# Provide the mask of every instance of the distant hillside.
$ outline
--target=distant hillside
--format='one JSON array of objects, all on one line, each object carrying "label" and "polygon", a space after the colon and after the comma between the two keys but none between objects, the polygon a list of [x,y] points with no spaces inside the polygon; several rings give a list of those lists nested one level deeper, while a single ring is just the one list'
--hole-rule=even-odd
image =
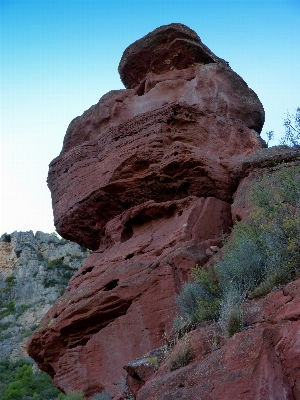
[{"label": "distant hillside", "polygon": [[35,235],[32,231],[26,232],[15,232],[8,234],[3,234],[0,239],[0,361],[7,358],[14,362],[22,357],[28,358],[25,348],[27,339],[38,326],[41,319],[60,295],[66,288],[71,277],[81,266],[89,254],[88,250],[75,243],[59,238],[54,234],[49,234],[38,231]]}]

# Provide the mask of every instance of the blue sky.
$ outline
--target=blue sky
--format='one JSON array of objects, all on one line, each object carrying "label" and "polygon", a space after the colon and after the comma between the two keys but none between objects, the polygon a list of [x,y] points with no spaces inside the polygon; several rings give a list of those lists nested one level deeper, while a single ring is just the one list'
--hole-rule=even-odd
[{"label": "blue sky", "polygon": [[235,72],[239,74],[258,95],[265,108],[266,120],[263,132],[274,129],[276,136],[275,145],[283,132],[282,122],[287,110],[293,113],[300,104],[300,22],[300,0],[138,0],[0,0],[1,50],[0,56],[1,112],[1,195],[0,234],[17,230],[42,230],[46,232],[54,232],[50,193],[46,185],[48,163],[60,153],[65,132],[70,121],[97,102],[101,96],[109,90],[123,88],[116,69],[125,47],[159,26],[173,22],[184,23],[196,31],[204,43],[217,55],[228,61]]}]

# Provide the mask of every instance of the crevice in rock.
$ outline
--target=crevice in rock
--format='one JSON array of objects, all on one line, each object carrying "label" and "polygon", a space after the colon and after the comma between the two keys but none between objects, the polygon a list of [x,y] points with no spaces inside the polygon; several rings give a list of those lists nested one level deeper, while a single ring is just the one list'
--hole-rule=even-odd
[{"label": "crevice in rock", "polygon": [[104,291],[108,291],[112,290],[118,286],[119,279],[115,279],[105,285],[103,289]]},{"label": "crevice in rock", "polygon": [[85,269],[82,273],[82,275],[84,275],[92,271],[94,267],[89,267]]},{"label": "crevice in rock", "polygon": [[125,260],[133,258],[135,254],[133,253],[128,254],[125,258]]},{"label": "crevice in rock", "polygon": [[89,317],[76,322],[65,327],[61,329],[60,333],[63,338],[64,345],[68,349],[73,348],[79,346],[84,346],[91,338],[94,335],[111,323],[116,319],[126,314],[128,309],[132,303],[133,299],[129,301],[120,303],[116,305],[112,305],[107,309],[105,311],[102,307],[101,313],[95,314]]},{"label": "crevice in rock", "polygon": [[123,243],[130,239],[133,235],[133,230],[130,224],[130,221],[129,221],[123,226],[125,226],[124,229],[121,234],[121,242]]}]

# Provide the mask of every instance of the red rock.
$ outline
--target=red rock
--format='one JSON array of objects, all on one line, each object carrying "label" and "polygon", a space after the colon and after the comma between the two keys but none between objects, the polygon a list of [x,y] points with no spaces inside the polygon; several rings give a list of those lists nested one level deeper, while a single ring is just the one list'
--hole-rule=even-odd
[{"label": "red rock", "polygon": [[[224,343],[224,339],[220,334],[217,326],[212,325],[208,328],[200,328],[186,335],[194,349],[194,357],[188,365],[172,372],[169,371],[168,364],[179,346],[175,347],[156,373],[152,375],[136,396],[136,400],[167,400],[180,399],[197,400],[201,399],[210,400],[230,400],[234,399],[245,400],[298,400],[300,396],[300,337],[299,333],[300,325],[300,278],[289,284],[285,288],[276,290],[263,299],[249,301],[248,310],[245,315],[246,321],[253,324],[248,329],[236,334]],[[257,314],[254,322],[252,315],[253,311]],[[288,311],[293,309],[293,315]]]},{"label": "red rock", "polygon": [[122,81],[125,87],[129,89],[135,89],[139,94],[143,93],[148,74],[161,75],[169,71],[182,70],[197,65],[219,62],[226,64],[226,62],[215,55],[202,43],[198,35],[188,27],[182,24],[172,24],[161,26],[135,42],[128,47],[124,52],[120,62],[118,70]]},{"label": "red rock", "polygon": [[160,81],[146,94],[139,96],[132,90],[117,91],[104,96],[98,104],[73,121],[68,128],[61,155],[50,163],[48,182],[51,191],[56,229],[63,236],[93,250],[97,249],[107,221],[129,208],[149,200],[160,202],[183,198],[190,195],[201,197],[212,196],[230,203],[234,191],[233,172],[246,155],[263,145],[258,135],[263,123],[264,115],[262,106],[255,94],[238,75],[227,66],[218,62],[195,67],[193,79],[176,78],[176,71],[174,78]]},{"label": "red rock", "polygon": [[[157,29],[128,48],[123,55],[119,68],[122,80],[129,89],[109,92],[81,116],[74,119],[67,130],[61,154],[50,164],[48,184],[51,191],[56,229],[63,236],[95,251],[69,283],[69,287],[44,318],[42,326],[29,341],[28,351],[42,369],[51,375],[56,385],[64,391],[83,391],[88,399],[95,393],[107,389],[116,399],[121,397],[120,381],[125,375],[123,365],[162,345],[162,336],[171,332],[173,318],[176,313],[175,297],[184,282],[190,279],[190,269],[196,265],[204,265],[209,259],[204,251],[222,246],[221,234],[228,232],[231,225],[231,209],[232,195],[236,188],[242,160],[254,150],[265,146],[259,136],[264,120],[264,110],[257,96],[237,74],[225,62],[214,55],[189,28],[179,24],[171,24]],[[162,391],[147,392],[152,373],[158,374],[157,388],[164,377],[151,369],[139,368],[145,387],[128,376],[128,382],[138,397],[169,396]],[[264,334],[259,331],[251,343],[259,346],[251,350],[255,359]],[[217,390],[221,391],[222,375],[218,375]],[[234,343],[228,352],[234,357]],[[214,364],[218,372],[221,364]]]},{"label": "red rock", "polygon": [[88,396],[105,388],[114,395],[124,373],[123,367],[126,363],[161,345],[163,335],[172,329],[172,321],[176,312],[175,297],[184,281],[189,279],[191,266],[202,265],[209,259],[204,255],[208,239],[219,246],[222,232],[227,231],[231,223],[230,205],[218,199],[188,197],[184,199],[158,204],[152,201],[128,210],[108,223],[106,227],[106,237],[102,242],[99,250],[91,254],[82,268],[70,281],[69,288],[48,313],[42,322],[43,326],[31,339],[28,350],[40,367],[52,376],[56,385],[64,391],[81,390]]}]

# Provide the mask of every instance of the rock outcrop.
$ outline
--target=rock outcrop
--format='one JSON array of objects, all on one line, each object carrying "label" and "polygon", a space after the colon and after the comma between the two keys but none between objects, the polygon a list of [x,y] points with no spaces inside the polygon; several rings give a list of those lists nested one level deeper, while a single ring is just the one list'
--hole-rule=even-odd
[{"label": "rock outcrop", "polygon": [[[122,77],[130,67],[131,85],[140,85],[140,80],[146,78],[145,90],[142,94],[130,89],[109,92],[81,116],[74,119],[68,127],[61,154],[50,163],[48,182],[51,191],[56,229],[64,237],[96,251],[104,234],[107,222],[124,211],[150,200],[161,202],[184,198],[188,196],[207,197],[211,196],[230,203],[234,189],[233,172],[243,158],[264,145],[258,134],[261,130],[264,120],[264,110],[257,96],[237,74],[222,60],[213,55],[201,42],[195,33],[182,25],[172,24],[154,31],[125,50],[119,69]],[[190,40],[210,56],[201,61],[197,58],[179,66],[174,60],[189,52],[189,47],[181,47],[183,32],[185,37],[191,35]],[[155,44],[158,40],[161,55],[155,62],[155,69],[146,54],[157,54]],[[178,51],[178,56],[172,55],[173,61],[169,64],[165,62],[169,56],[168,51],[170,40]],[[143,65],[142,79],[138,65]]]},{"label": "rock outcrop", "polygon": [[[300,338],[299,334],[300,324],[300,280],[298,279],[282,288],[274,291],[262,299],[245,302],[245,320],[249,328],[237,334],[230,339],[225,341],[217,324],[206,327],[199,327],[188,334],[184,340],[189,340],[190,344],[194,350],[193,360],[188,365],[170,373],[168,365],[182,343],[179,342],[158,369],[137,393],[136,400],[171,400],[175,399],[192,400],[229,400],[233,399],[254,400],[296,400],[300,398],[300,376],[299,372],[300,358]],[[137,381],[138,375],[132,373],[135,377],[132,381]]]},{"label": "rock outcrop", "polygon": [[[175,297],[184,281],[189,280],[192,266],[206,264],[212,251],[222,246],[222,235],[228,233],[232,224],[231,209],[232,197],[239,183],[238,172],[244,158],[265,145],[259,136],[264,120],[264,110],[257,96],[226,62],[213,54],[193,31],[181,24],[171,24],[157,29],[127,48],[124,53],[119,66],[120,75],[127,89],[109,92],[81,116],[74,119],[68,127],[61,154],[50,163],[48,184],[51,191],[56,228],[62,236],[94,250],[83,266],[70,281],[69,287],[44,318],[39,329],[31,338],[28,350],[41,369],[50,374],[58,387],[65,392],[77,390],[83,391],[88,399],[95,393],[107,389],[117,400],[121,382],[125,375],[124,365],[162,345],[162,336],[170,334],[176,310]],[[137,385],[136,394],[142,398],[151,398],[146,386]]]},{"label": "rock outcrop", "polygon": [[26,232],[16,232],[5,234],[0,237],[0,359],[8,358],[14,361],[21,357],[27,357],[26,342],[28,338],[38,326],[40,321],[49,310],[55,301],[66,288],[70,277],[80,268],[90,252],[75,243],[59,238],[52,234],[47,234],[39,231],[34,235],[32,231]]}]

